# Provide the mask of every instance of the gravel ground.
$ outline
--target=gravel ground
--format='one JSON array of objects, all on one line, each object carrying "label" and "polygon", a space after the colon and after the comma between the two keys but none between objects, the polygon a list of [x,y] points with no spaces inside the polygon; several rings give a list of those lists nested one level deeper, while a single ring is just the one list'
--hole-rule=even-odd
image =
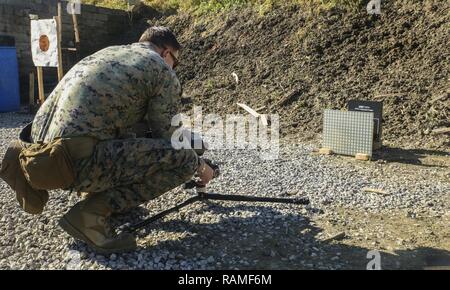
[{"label": "gravel ground", "polygon": [[[382,254],[384,268],[422,268],[428,266],[450,266],[450,213],[449,152],[440,152],[425,156],[421,164],[406,164],[385,158],[372,162],[359,162],[349,158],[317,155],[313,152],[314,144],[295,144],[284,140],[280,153],[280,159],[273,161],[263,161],[258,152],[231,150],[206,153],[208,157],[220,164],[222,174],[209,188],[215,193],[291,197],[308,196],[311,201],[310,207],[254,203],[216,202],[197,203],[167,217],[139,233],[140,248],[132,253],[107,256],[97,255],[85,247],[83,243],[73,240],[57,226],[57,221],[78,199],[77,195],[54,190],[44,213],[39,216],[26,215],[16,204],[15,195],[4,182],[0,182],[0,204],[1,210],[0,227],[3,234],[0,239],[0,269],[342,269],[365,268],[368,261],[366,257],[368,250],[379,250]],[[189,193],[176,189],[149,203],[126,216],[117,216],[114,223],[128,225],[176,204],[190,197]],[[7,145],[18,133],[20,128],[32,119],[32,115],[12,114],[0,114],[0,157],[5,152]],[[365,192],[366,187],[384,190],[385,194]]]}]

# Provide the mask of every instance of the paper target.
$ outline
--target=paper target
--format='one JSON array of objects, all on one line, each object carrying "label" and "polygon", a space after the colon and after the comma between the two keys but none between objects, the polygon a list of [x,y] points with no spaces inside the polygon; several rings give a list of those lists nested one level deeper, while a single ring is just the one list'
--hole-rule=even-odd
[{"label": "paper target", "polygon": [[57,30],[57,22],[53,19],[47,19],[45,20],[31,20],[31,42],[32,56],[35,66],[46,67],[58,67],[58,53]]}]

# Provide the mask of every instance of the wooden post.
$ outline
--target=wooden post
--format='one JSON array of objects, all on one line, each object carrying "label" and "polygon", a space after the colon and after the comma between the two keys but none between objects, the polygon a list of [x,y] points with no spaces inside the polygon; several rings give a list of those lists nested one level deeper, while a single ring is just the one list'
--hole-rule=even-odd
[{"label": "wooden post", "polygon": [[43,75],[43,71],[42,67],[37,67],[38,88],[39,96],[39,100],[41,106],[45,100],[44,89]]},{"label": "wooden post", "polygon": [[64,73],[63,74],[62,54],[61,44],[62,40],[62,7],[61,2],[58,1],[57,8],[57,10],[58,16],[53,18],[56,20],[57,24],[57,32],[58,52],[58,80],[61,81],[63,77]]},{"label": "wooden post", "polygon": [[29,104],[31,107],[34,106],[35,87],[35,77],[33,72],[30,72],[29,77]]},{"label": "wooden post", "polygon": [[72,18],[74,29],[75,39],[75,43],[77,49],[80,42],[80,39],[78,23],[77,15],[75,13],[75,3],[71,3],[72,7],[71,12],[72,10]]},{"label": "wooden post", "polygon": [[78,22],[77,14],[75,12],[75,3],[71,3],[72,7],[72,19],[74,31],[75,41],[75,57],[76,61],[78,61],[80,57],[80,36]]}]

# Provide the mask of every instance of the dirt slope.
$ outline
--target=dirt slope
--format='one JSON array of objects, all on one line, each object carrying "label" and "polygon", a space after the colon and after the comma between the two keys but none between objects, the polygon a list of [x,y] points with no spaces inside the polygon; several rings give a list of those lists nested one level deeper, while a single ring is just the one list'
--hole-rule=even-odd
[{"label": "dirt slope", "polygon": [[[313,138],[318,141],[321,131],[323,108],[343,109],[349,99],[384,100],[384,139],[386,144],[447,150],[450,146],[448,134],[432,135],[432,129],[449,127],[450,89],[449,82],[450,44],[450,5],[448,1],[391,1],[382,3],[382,15],[368,15],[364,9],[357,13],[346,12],[338,9],[320,12],[309,7],[295,6],[277,8],[263,16],[251,9],[232,10],[213,16],[194,17],[187,14],[181,14],[158,20],[151,20],[150,23],[168,25],[179,35],[185,47],[178,73],[184,85],[184,95],[193,99],[194,104],[203,106],[204,111],[219,113],[233,113],[240,112],[235,102],[244,102],[255,108],[265,106],[262,113],[279,113],[281,118],[282,133],[308,140]],[[292,97],[282,104],[278,103],[291,93]],[[239,83],[234,82],[233,71],[239,76]]]}]

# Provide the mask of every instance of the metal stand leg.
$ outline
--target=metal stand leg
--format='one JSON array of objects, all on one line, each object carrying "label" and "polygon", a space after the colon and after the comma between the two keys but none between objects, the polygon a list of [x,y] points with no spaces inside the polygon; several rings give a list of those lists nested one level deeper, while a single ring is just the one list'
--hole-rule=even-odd
[{"label": "metal stand leg", "polygon": [[283,198],[261,197],[250,196],[236,195],[231,195],[211,194],[199,192],[197,196],[193,197],[178,205],[153,216],[136,224],[131,226],[127,231],[131,233],[131,232],[135,232],[149,225],[155,221],[169,214],[177,211],[195,202],[205,200],[217,200],[230,201],[253,202],[261,202],[278,203],[295,204],[308,205],[310,200],[306,198],[294,199]]}]

